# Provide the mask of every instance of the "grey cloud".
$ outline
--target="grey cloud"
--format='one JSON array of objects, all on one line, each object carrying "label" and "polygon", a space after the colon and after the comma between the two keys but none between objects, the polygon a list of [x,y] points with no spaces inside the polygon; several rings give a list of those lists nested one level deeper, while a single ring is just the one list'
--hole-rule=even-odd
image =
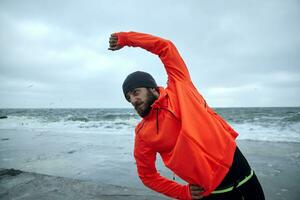
[{"label": "grey cloud", "polygon": [[[195,1],[186,2],[180,1],[141,1],[133,0],[113,2],[109,1],[28,1],[24,2],[3,0],[0,4],[0,24],[2,28],[0,32],[0,81],[4,84],[0,86],[0,93],[3,97],[0,107],[32,107],[49,106],[50,100],[54,106],[67,107],[122,107],[129,106],[123,99],[120,87],[127,74],[136,70],[143,70],[152,73],[160,85],[165,85],[167,77],[159,59],[148,52],[133,48],[111,53],[106,50],[108,37],[111,32],[132,30],[151,33],[171,40],[176,44],[188,66],[195,84],[214,106],[270,106],[274,105],[289,106],[299,105],[300,94],[299,77],[300,28],[299,24],[300,6],[299,1]],[[27,99],[27,103],[22,103],[21,98]]]}]

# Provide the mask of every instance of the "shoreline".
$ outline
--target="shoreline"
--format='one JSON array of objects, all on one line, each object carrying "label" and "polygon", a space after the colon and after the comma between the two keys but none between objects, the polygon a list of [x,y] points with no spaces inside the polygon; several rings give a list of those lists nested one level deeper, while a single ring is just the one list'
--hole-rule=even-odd
[{"label": "shoreline", "polygon": [[[28,174],[48,174],[42,176],[61,177],[67,180],[74,180],[93,183],[101,187],[108,185],[112,185],[123,188],[129,188],[140,191],[151,191],[143,185],[137,176],[135,162],[133,156],[133,135],[129,134],[127,135],[97,134],[67,133],[61,134],[54,132],[22,131],[0,131],[0,168],[4,169],[8,169],[12,168],[24,171]],[[255,172],[260,181],[265,193],[266,199],[275,200],[296,200],[300,197],[300,192],[298,188],[300,177],[300,143],[294,142],[276,142],[245,140],[237,140],[237,144]],[[157,168],[160,173],[167,178],[172,179],[173,173],[166,169],[158,155]],[[12,183],[6,182],[1,182],[0,189]],[[31,189],[24,186],[24,190],[32,191]],[[52,185],[61,184],[59,180],[56,184],[54,181]],[[157,195],[153,191],[151,195]],[[160,194],[159,197],[164,198]]]}]

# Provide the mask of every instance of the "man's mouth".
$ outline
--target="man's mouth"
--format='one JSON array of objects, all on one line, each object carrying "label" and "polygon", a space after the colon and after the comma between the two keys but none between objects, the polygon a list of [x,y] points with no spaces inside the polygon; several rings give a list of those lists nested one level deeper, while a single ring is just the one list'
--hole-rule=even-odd
[{"label": "man's mouth", "polygon": [[143,103],[139,104],[136,106],[135,107],[136,110],[140,109],[143,105]]}]

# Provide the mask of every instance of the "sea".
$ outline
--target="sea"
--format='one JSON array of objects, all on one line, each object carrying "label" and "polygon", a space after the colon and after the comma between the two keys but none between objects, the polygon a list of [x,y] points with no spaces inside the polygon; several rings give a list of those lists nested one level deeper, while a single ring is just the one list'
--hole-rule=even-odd
[{"label": "sea", "polygon": [[[60,109],[0,109],[0,131],[11,130],[18,130],[22,134],[22,130],[31,131],[41,131],[46,132],[48,131],[60,133],[78,133],[87,134],[91,133],[104,134],[111,134],[115,135],[122,134],[134,134],[134,129],[140,120],[140,118],[133,109],[121,108],[89,109]],[[283,142],[300,142],[300,107],[249,107],[245,108],[213,108],[220,115],[239,133],[238,140],[251,140],[260,141]]]}]

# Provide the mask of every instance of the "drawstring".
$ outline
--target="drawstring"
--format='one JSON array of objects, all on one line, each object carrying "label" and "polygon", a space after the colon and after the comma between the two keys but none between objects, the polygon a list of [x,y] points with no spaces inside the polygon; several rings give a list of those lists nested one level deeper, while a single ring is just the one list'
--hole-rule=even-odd
[{"label": "drawstring", "polygon": [[156,108],[156,121],[157,135],[159,132],[159,127],[158,116],[159,108]]}]

